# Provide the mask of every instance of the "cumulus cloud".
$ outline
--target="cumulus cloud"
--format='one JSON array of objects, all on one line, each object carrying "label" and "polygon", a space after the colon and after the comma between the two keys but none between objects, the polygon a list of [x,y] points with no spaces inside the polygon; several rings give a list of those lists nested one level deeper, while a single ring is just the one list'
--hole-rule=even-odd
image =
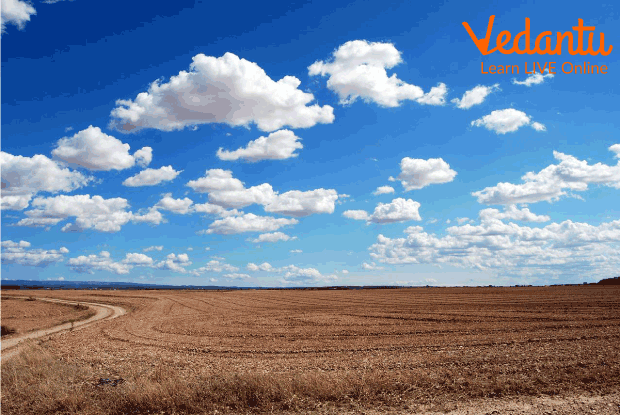
[{"label": "cumulus cloud", "polygon": [[248,188],[239,180],[233,177],[231,171],[218,169],[207,170],[204,177],[189,182],[186,184],[197,192],[208,193],[209,201],[213,204],[228,208],[240,208],[255,204],[263,205],[265,212],[276,213],[298,217],[308,216],[312,214],[333,213],[336,202],[339,196],[335,189],[319,189],[307,191],[290,191],[280,194],[274,191],[271,185],[266,183]]},{"label": "cumulus cloud", "polygon": [[384,270],[384,267],[379,266],[374,262],[368,263],[364,262],[361,267],[365,270]]},{"label": "cumulus cloud", "polygon": [[533,123],[530,116],[523,112],[512,108],[493,111],[489,114],[479,119],[472,121],[470,125],[478,127],[482,126],[498,134],[504,134],[517,131],[520,127],[529,125],[530,126],[537,131],[545,131],[546,127],[542,124],[537,122]]},{"label": "cumulus cloud", "polygon": [[451,103],[452,102],[459,108],[464,109],[468,109],[473,106],[481,104],[489,94],[496,91],[500,91],[499,84],[495,84],[490,86],[480,85],[477,86],[472,89],[465,92],[461,99],[457,98],[452,99]]},{"label": "cumulus cloud", "polygon": [[128,275],[132,268],[131,264],[120,262],[115,262],[111,257],[109,252],[105,251],[101,251],[100,253],[86,256],[79,256],[75,258],[70,258],[66,264],[75,272],[82,273],[94,274],[95,271],[105,271],[114,273],[120,275]]},{"label": "cumulus cloud", "polygon": [[2,253],[1,258],[2,264],[16,264],[30,266],[44,267],[64,260],[64,255],[70,251],[66,248],[62,247],[58,250],[31,249],[31,244],[26,241],[15,242],[11,240],[1,241]]},{"label": "cumulus cloud", "polygon": [[295,219],[277,218],[271,217],[259,216],[249,213],[241,216],[234,216],[228,217],[214,221],[209,227],[206,233],[211,233],[227,235],[248,232],[270,232],[275,231],[282,227],[290,225],[294,225],[299,222]]},{"label": "cumulus cloud", "polygon": [[275,269],[269,263],[265,262],[259,265],[258,265],[254,263],[248,263],[246,267],[250,271],[255,271],[253,272],[260,271],[272,271]]},{"label": "cumulus cloud", "polygon": [[479,212],[480,221],[499,220],[504,220],[506,219],[527,222],[545,222],[550,221],[550,217],[546,215],[537,215],[533,213],[527,208],[523,208],[519,209],[516,205],[506,205],[503,212],[496,209],[490,208],[484,209]]},{"label": "cumulus cloud", "polygon": [[26,22],[29,22],[31,16],[37,14],[35,9],[29,2],[18,0],[1,0],[1,18],[0,22],[1,28],[1,33],[5,33],[7,24],[12,24],[18,27],[20,30],[24,28]]},{"label": "cumulus cloud", "polygon": [[187,197],[182,199],[174,199],[171,194],[172,193],[168,193],[153,207],[156,209],[160,209],[168,211],[179,214],[186,214],[190,212],[190,208],[194,202]]},{"label": "cumulus cloud", "polygon": [[235,272],[239,270],[239,268],[226,263],[219,260],[211,260],[204,266],[191,271],[195,276],[201,275],[207,272],[214,272],[218,273],[225,272]]},{"label": "cumulus cloud", "polygon": [[163,215],[155,208],[151,207],[146,213],[142,214],[140,213],[132,215],[132,222],[137,223],[145,223],[153,225],[158,225],[163,222],[165,222]]},{"label": "cumulus cloud", "polygon": [[110,113],[114,119],[112,125],[121,131],[134,131],[144,128],[153,128],[165,131],[177,130],[189,126],[212,123],[223,123],[233,126],[247,126],[253,123],[262,131],[274,131],[287,126],[294,128],[308,128],[320,123],[332,123],[334,119],[333,108],[327,105],[322,107],[317,104],[311,104],[314,100],[314,96],[299,89],[300,80],[292,76],[286,76],[275,83],[256,63],[241,59],[230,52],[219,58],[202,54],[195,55],[189,71],[181,71],[178,75],[170,77],[169,83],[153,82],[147,92],[142,92],[133,100],[117,100],[117,107]]},{"label": "cumulus cloud", "polygon": [[247,147],[238,149],[234,151],[228,151],[221,148],[217,151],[217,157],[223,160],[232,161],[240,159],[244,159],[254,163],[263,160],[282,160],[297,157],[298,155],[295,151],[303,148],[299,138],[291,130],[280,130],[270,134],[266,137],[262,136],[255,140],[248,143]]},{"label": "cumulus cloud", "polygon": [[389,186],[379,186],[373,193],[373,195],[379,195],[393,193],[395,192],[395,189],[393,187]]},{"label": "cumulus cloud", "polygon": [[122,262],[125,264],[128,264],[136,266],[149,266],[153,264],[153,259],[145,254],[137,253],[127,253],[125,258]]},{"label": "cumulus cloud", "polygon": [[345,217],[356,220],[364,220],[370,223],[382,224],[389,223],[402,222],[412,220],[420,221],[421,219],[419,212],[420,203],[409,199],[398,198],[389,203],[379,203],[371,216],[366,211],[360,210],[350,210],[343,213]]},{"label": "cumulus cloud", "polygon": [[293,249],[295,250],[291,250],[288,252],[293,253],[302,253],[303,251],[299,249]]},{"label": "cumulus cloud", "polygon": [[32,157],[15,156],[5,152],[0,152],[0,156],[2,187],[2,209],[19,210],[27,208],[31,200],[37,193],[42,192],[56,193],[61,192],[69,192],[86,185],[91,181],[93,177],[87,177],[78,172],[63,167],[43,155],[36,155]]},{"label": "cumulus cloud", "polygon": [[164,166],[158,169],[146,169],[135,175],[126,179],[122,184],[129,187],[150,186],[157,185],[165,181],[173,181],[182,171],[176,171],[170,166]]},{"label": "cumulus cloud", "polygon": [[444,105],[447,89],[444,83],[431,89],[426,95],[419,86],[408,84],[400,79],[394,74],[388,76],[386,69],[390,69],[402,62],[401,54],[391,43],[369,42],[363,40],[347,41],[334,52],[331,62],[317,61],[308,68],[310,76],[328,76],[327,86],[338,95],[341,105],[351,104],[360,98],[366,102],[372,102],[385,107],[398,107],[403,100],[414,100],[423,104],[436,105]]},{"label": "cumulus cloud", "polygon": [[584,274],[593,277],[607,276],[615,273],[620,265],[620,251],[617,246],[620,241],[620,220],[604,223],[597,226],[568,220],[560,223],[552,223],[542,228],[525,226],[505,222],[483,214],[480,225],[467,224],[449,227],[445,236],[439,236],[425,232],[422,227],[409,227],[405,238],[389,238],[379,234],[376,243],[370,247],[371,255],[377,261],[392,264],[432,264],[440,266],[446,264],[472,269],[484,270],[496,275],[521,277],[533,275],[546,278],[554,276],[581,278]]},{"label": "cumulus cloud", "polygon": [[546,70],[544,75],[538,72],[531,74],[523,81],[519,81],[515,78],[512,79],[512,83],[518,85],[523,85],[529,87],[533,85],[541,84],[548,78],[553,78],[555,75],[548,72],[550,71]]},{"label": "cumulus cloud", "polygon": [[172,253],[167,256],[165,260],[161,261],[154,266],[159,269],[185,274],[188,273],[186,267],[192,264],[187,254],[182,254],[176,255]]},{"label": "cumulus cloud", "polygon": [[130,146],[113,137],[102,132],[100,128],[91,126],[86,129],[78,132],[71,137],[64,137],[57,142],[57,147],[52,151],[52,155],[56,158],[72,164],[78,165],[91,170],[105,171],[126,169],[134,166],[137,162],[144,166],[152,160],[152,149],[149,147],[145,147],[139,150],[133,155],[129,154]]},{"label": "cumulus cloud", "polygon": [[224,274],[223,277],[230,280],[244,280],[251,279],[251,276],[247,274],[237,273],[230,273],[228,274]]},{"label": "cumulus cloud", "polygon": [[491,187],[472,193],[480,203],[491,204],[533,203],[543,201],[554,201],[567,194],[567,190],[575,192],[588,190],[588,184],[598,184],[620,189],[620,161],[614,166],[597,163],[591,166],[586,160],[580,160],[573,156],[554,151],[554,157],[560,163],[550,165],[537,173],[529,172],[522,177],[524,183],[515,184],[503,182]]},{"label": "cumulus cloud", "polygon": [[161,251],[163,250],[163,246],[161,245],[157,246],[151,246],[143,249],[143,252],[157,251]]},{"label": "cumulus cloud", "polygon": [[421,189],[432,184],[440,184],[453,181],[458,172],[451,169],[449,165],[442,158],[423,160],[425,159],[415,159],[406,157],[402,159],[400,164],[401,172],[396,178],[390,177],[389,181],[400,181],[406,191]]},{"label": "cumulus cloud", "polygon": [[54,225],[69,218],[74,217],[75,221],[62,227],[63,232],[80,231],[87,229],[92,229],[104,232],[116,232],[133,218],[132,212],[126,210],[130,206],[125,198],[115,198],[105,199],[100,196],[80,195],[71,196],[61,195],[48,198],[37,197],[32,203],[33,209],[25,212],[26,217],[18,222],[17,226],[32,226],[45,227]]},{"label": "cumulus cloud", "polygon": [[296,237],[291,237],[285,233],[279,232],[260,234],[257,238],[252,240],[253,243],[259,243],[268,242],[273,243],[281,241],[287,241],[297,239]]}]

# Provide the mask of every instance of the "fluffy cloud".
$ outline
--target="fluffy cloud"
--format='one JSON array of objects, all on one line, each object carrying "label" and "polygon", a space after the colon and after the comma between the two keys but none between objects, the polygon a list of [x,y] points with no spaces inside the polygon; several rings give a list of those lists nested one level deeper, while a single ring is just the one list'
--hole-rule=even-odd
[{"label": "fluffy cloud", "polygon": [[125,264],[140,266],[149,266],[153,264],[153,259],[146,255],[139,253],[127,253],[125,258],[122,262]]},{"label": "fluffy cloud", "polygon": [[516,205],[509,205],[504,207],[503,213],[496,209],[489,208],[481,210],[479,214],[481,221],[498,220],[504,220],[506,219],[527,222],[546,222],[550,220],[550,217],[546,215],[537,215],[533,213],[527,208],[518,209]]},{"label": "fluffy cloud", "polygon": [[533,275],[548,278],[555,276],[582,278],[585,274],[592,278],[612,275],[620,265],[620,250],[618,246],[620,239],[620,220],[604,223],[597,226],[568,220],[560,223],[552,223],[542,228],[522,226],[486,216],[479,225],[465,225],[449,227],[445,236],[438,236],[425,232],[422,227],[411,227],[406,230],[407,237],[390,239],[380,234],[375,244],[370,247],[371,255],[375,260],[391,264],[434,264],[439,266],[446,264],[473,269],[484,270],[496,275],[521,277]]},{"label": "fluffy cloud", "polygon": [[544,75],[538,72],[530,75],[523,81],[519,81],[514,78],[512,80],[512,84],[523,85],[528,87],[539,84],[543,83],[545,79],[554,77],[554,74],[549,73],[546,70]]},{"label": "fluffy cloud", "polygon": [[308,191],[300,191],[294,190],[279,194],[275,192],[270,184],[266,183],[248,188],[239,180],[233,177],[231,171],[218,169],[206,170],[206,176],[186,183],[197,192],[207,193],[211,203],[228,208],[240,208],[255,204],[263,205],[265,212],[278,213],[291,216],[300,217],[322,213],[333,213],[339,195],[334,189],[319,189]]},{"label": "fluffy cloud", "polygon": [[151,246],[143,249],[143,252],[157,251],[161,251],[163,250],[163,246],[159,245],[161,246]]},{"label": "fluffy cloud", "polygon": [[393,193],[395,192],[395,189],[393,187],[389,186],[379,186],[373,193],[373,195],[379,195]]},{"label": "fluffy cloud", "polygon": [[425,160],[423,159],[415,159],[406,157],[400,161],[401,173],[396,178],[390,177],[389,180],[394,181],[399,180],[406,191],[420,189],[432,184],[438,184],[451,182],[457,174],[442,158]]},{"label": "fluffy cloud", "polygon": [[158,169],[146,169],[135,175],[126,179],[122,184],[129,187],[152,186],[159,184],[165,181],[173,181],[182,171],[176,171],[170,166],[164,166]]},{"label": "fluffy cloud", "polygon": [[15,156],[5,152],[0,152],[1,175],[2,181],[2,209],[21,210],[28,207],[30,200],[39,192],[47,192],[51,193],[68,192],[86,185],[91,181],[92,177],[87,177],[78,172],[62,167],[52,160],[43,155],[37,155],[30,157]]},{"label": "fluffy cloud", "polygon": [[298,155],[295,151],[303,148],[299,138],[291,130],[280,130],[270,134],[266,137],[262,136],[255,140],[248,143],[247,147],[238,149],[234,151],[228,151],[221,148],[217,151],[217,157],[222,160],[235,161],[233,160],[244,159],[254,163],[263,160],[282,160],[297,157]]},{"label": "fluffy cloud", "polygon": [[26,241],[15,242],[10,240],[1,241],[2,252],[1,259],[3,264],[18,264],[22,265],[44,267],[57,262],[64,260],[64,255],[69,252],[67,248],[62,247],[58,250],[31,249],[31,244]]},{"label": "fluffy cloud", "polygon": [[252,263],[248,263],[246,268],[250,271],[272,271],[275,269],[269,263],[265,262],[259,265]]},{"label": "fluffy cloud", "polygon": [[327,83],[328,88],[337,93],[341,104],[345,105],[353,103],[359,98],[367,102],[374,102],[381,106],[388,107],[398,107],[403,100],[414,100],[424,104],[437,105],[444,105],[447,89],[445,84],[440,84],[427,94],[418,86],[405,83],[394,74],[389,77],[385,69],[390,69],[402,62],[400,53],[391,43],[368,42],[364,40],[347,41],[334,52],[332,62],[317,61],[308,68],[310,76],[318,75],[329,76]]},{"label": "fluffy cloud", "polygon": [[225,272],[235,272],[239,270],[239,268],[218,260],[211,260],[204,266],[191,271],[193,275],[198,276],[203,274],[207,272],[214,272],[218,273]]},{"label": "fluffy cloud", "polygon": [[100,128],[91,126],[86,129],[78,132],[71,137],[65,137],[59,140],[56,148],[52,151],[52,155],[56,158],[72,164],[79,165],[88,169],[101,171],[120,170],[126,169],[134,166],[137,162],[142,165],[148,164],[152,158],[152,149],[149,147],[145,147],[139,150],[133,155],[129,154],[130,146],[113,137],[102,132]]},{"label": "fluffy cloud", "polygon": [[247,274],[237,273],[228,273],[230,274],[226,274],[222,275],[227,279],[232,280],[246,280],[251,279],[251,276]]},{"label": "fluffy cloud", "polygon": [[70,258],[67,264],[74,272],[93,274],[95,270],[102,271],[106,271],[121,275],[129,274],[132,268],[131,264],[120,262],[114,262],[110,256],[110,253],[106,251],[102,251],[97,256],[96,254],[85,256],[80,256],[76,258]]},{"label": "fluffy cloud", "polygon": [[367,263],[363,262],[362,267],[364,270],[384,270],[384,267],[378,266],[375,262]]},{"label": "fluffy cloud", "polygon": [[[589,184],[598,184],[620,189],[620,161],[614,166],[597,163],[591,166],[586,160],[581,160],[569,155],[554,151],[554,156],[560,163],[551,165],[537,173],[529,172],[522,177],[523,184],[501,183],[473,193],[480,203],[491,204],[533,203],[543,201],[554,201],[567,194],[566,190],[575,191],[586,191]],[[614,151],[612,146],[609,150]]]},{"label": "fluffy cloud", "polygon": [[281,241],[287,241],[297,239],[296,237],[291,237],[288,235],[281,232],[270,233],[261,234],[256,238],[251,241],[255,243],[259,243],[268,242],[273,243]]},{"label": "fluffy cloud", "polygon": [[184,274],[188,272],[186,267],[192,264],[187,254],[182,254],[176,255],[172,253],[167,256],[165,260],[160,262],[155,265],[156,268],[160,269]]},{"label": "fluffy cloud", "polygon": [[451,101],[459,108],[464,109],[468,109],[473,106],[481,104],[485,99],[488,95],[495,91],[500,91],[499,84],[495,84],[490,86],[479,85],[470,90],[466,91],[461,99],[455,98]]},{"label": "fluffy cloud", "polygon": [[151,207],[146,213],[142,214],[138,213],[139,214],[133,214],[132,218],[132,222],[137,223],[145,223],[153,225],[158,225],[163,222],[165,222],[163,215],[155,208]]},{"label": "fluffy cloud", "polygon": [[517,131],[520,127],[529,125],[530,126],[537,131],[545,131],[546,129],[544,125],[540,123],[531,121],[531,117],[521,111],[510,108],[509,109],[497,110],[493,111],[489,114],[479,119],[472,121],[470,125],[479,127],[483,126],[489,130],[497,133],[498,134],[504,134]]},{"label": "fluffy cloud", "polygon": [[75,217],[75,222],[64,226],[61,230],[67,232],[92,229],[104,232],[116,232],[132,219],[133,213],[127,210],[129,205],[126,199],[120,198],[105,199],[100,196],[80,195],[71,196],[62,195],[54,197],[46,198],[37,197],[32,203],[33,209],[24,212],[27,217],[18,222],[17,226],[49,226],[54,225],[71,217]]},{"label": "fluffy cloud", "polygon": [[299,222],[295,219],[278,218],[259,216],[249,213],[241,216],[234,216],[228,217],[214,221],[209,227],[206,233],[211,233],[227,235],[248,232],[270,232],[275,231],[284,226],[293,225]]},{"label": "fluffy cloud", "polygon": [[154,207],[156,209],[160,209],[169,211],[174,213],[181,214],[186,214],[190,212],[190,208],[194,202],[187,197],[183,199],[176,199],[172,198],[171,193],[167,193]]},{"label": "fluffy cloud", "polygon": [[0,17],[1,32],[5,33],[6,24],[12,24],[16,26],[21,30],[30,19],[31,16],[36,14],[35,8],[27,2],[19,0],[2,0],[1,3],[1,19]]},{"label": "fluffy cloud", "polygon": [[232,126],[247,126],[254,123],[263,131],[274,131],[286,126],[293,128],[309,128],[319,123],[332,123],[334,119],[333,108],[329,106],[309,105],[314,100],[314,96],[299,89],[300,81],[296,77],[286,76],[275,83],[256,63],[241,59],[230,52],[219,58],[199,54],[194,56],[189,72],[182,71],[177,75],[171,77],[168,83],[153,82],[147,92],[140,93],[134,100],[118,100],[116,108],[112,111],[113,125],[121,131],[133,131],[144,128],[153,128],[165,131],[179,130],[187,126],[211,123],[225,123]]},{"label": "fluffy cloud", "polygon": [[345,217],[356,220],[364,220],[370,223],[384,224],[389,223],[402,222],[412,220],[420,221],[421,219],[419,212],[420,203],[409,199],[398,198],[389,203],[379,203],[371,216],[366,211],[360,210],[350,210],[343,213]]}]

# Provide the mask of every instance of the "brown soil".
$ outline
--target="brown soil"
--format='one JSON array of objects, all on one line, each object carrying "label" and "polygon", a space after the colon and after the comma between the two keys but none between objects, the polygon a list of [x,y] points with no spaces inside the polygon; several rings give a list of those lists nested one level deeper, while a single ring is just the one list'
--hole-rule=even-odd
[{"label": "brown soil", "polygon": [[7,327],[14,330],[14,333],[3,336],[3,339],[15,337],[21,334],[58,325],[66,322],[83,320],[94,314],[85,306],[78,306],[46,302],[28,298],[17,298],[9,296],[2,296],[1,300],[1,318],[3,327]]},{"label": "brown soil", "polygon": [[[68,291],[38,292],[32,295],[116,304],[133,311],[122,317],[48,338],[29,356],[2,365],[2,410],[7,413],[206,413],[223,412],[414,413],[453,412],[457,414],[524,413],[590,413],[590,405],[599,413],[618,413],[618,392],[620,388],[620,287],[437,288],[369,290],[195,292],[191,291]],[[117,387],[95,386],[100,378],[125,379]],[[28,386],[33,380],[51,376],[44,391],[40,385]]]}]

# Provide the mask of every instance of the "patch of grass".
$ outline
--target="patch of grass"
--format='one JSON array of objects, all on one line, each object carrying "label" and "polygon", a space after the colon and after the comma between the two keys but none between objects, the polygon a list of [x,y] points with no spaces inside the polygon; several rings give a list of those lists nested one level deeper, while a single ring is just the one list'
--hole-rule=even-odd
[{"label": "patch of grass", "polygon": [[1,336],[9,335],[12,334],[16,333],[16,330],[10,327],[3,325],[1,325]]}]

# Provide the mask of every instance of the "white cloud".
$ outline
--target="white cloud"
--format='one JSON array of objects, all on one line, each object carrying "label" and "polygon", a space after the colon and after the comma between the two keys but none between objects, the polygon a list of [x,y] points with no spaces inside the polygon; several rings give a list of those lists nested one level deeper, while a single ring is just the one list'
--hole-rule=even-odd
[{"label": "white cloud", "polygon": [[390,177],[389,180],[394,181],[399,180],[405,189],[407,191],[420,189],[433,184],[440,184],[453,181],[458,172],[451,169],[449,165],[442,158],[423,160],[425,159],[415,159],[406,157],[402,159],[400,164],[401,172],[396,178]]},{"label": "white cloud", "polygon": [[500,91],[499,84],[495,84],[490,86],[480,85],[477,86],[472,89],[465,92],[461,99],[455,97],[451,102],[455,103],[458,108],[464,109],[468,109],[473,106],[481,104],[489,94],[496,91]]},{"label": "white cloud", "polygon": [[64,255],[69,252],[67,248],[63,247],[57,250],[31,249],[31,244],[26,241],[15,242],[10,240],[6,240],[1,242],[2,251],[1,260],[3,264],[18,264],[28,266],[33,266],[44,267],[64,260]]},{"label": "white cloud", "polygon": [[171,77],[168,83],[153,82],[150,86],[148,92],[142,92],[133,100],[118,100],[116,108],[112,111],[113,125],[121,131],[133,131],[144,128],[153,128],[165,131],[177,130],[189,126],[212,123],[225,123],[232,126],[248,126],[254,122],[261,131],[274,131],[287,126],[294,128],[308,128],[320,123],[332,123],[334,119],[333,108],[329,106],[310,105],[314,100],[314,96],[299,89],[300,80],[292,76],[286,76],[275,83],[256,63],[241,59],[230,52],[219,58],[199,54],[193,57],[189,72],[182,71],[177,75]]},{"label": "white cloud", "polygon": [[48,198],[37,197],[32,203],[33,209],[24,212],[27,217],[18,222],[17,226],[49,226],[54,225],[71,217],[75,217],[75,222],[64,226],[61,230],[67,232],[92,229],[104,232],[116,232],[133,218],[132,212],[126,210],[129,206],[127,200],[122,198],[115,198],[105,199],[100,196],[80,195],[71,196],[61,195]]},{"label": "white cloud", "polygon": [[544,75],[538,72],[530,75],[523,81],[519,81],[515,78],[511,79],[513,84],[522,85],[529,87],[539,84],[543,83],[545,79],[554,77],[554,74],[548,73],[548,69]]},{"label": "white cloud", "polygon": [[367,263],[363,262],[362,267],[364,270],[384,270],[384,267],[378,266],[375,262]]},{"label": "white cloud", "polygon": [[173,199],[171,193],[168,193],[152,208],[166,210],[174,213],[181,214],[187,214],[191,212],[191,206],[193,205],[193,201],[187,197],[182,199]]},{"label": "white cloud", "polygon": [[159,184],[165,181],[173,181],[182,171],[176,171],[170,166],[164,166],[158,169],[146,169],[135,175],[126,179],[122,184],[129,187],[152,186]]},{"label": "white cloud", "polygon": [[466,217],[458,217],[455,219],[459,225],[463,224],[464,223],[470,222],[470,219]]},{"label": "white cloud", "polygon": [[216,156],[222,160],[235,161],[233,160],[244,159],[254,163],[263,160],[282,160],[297,157],[298,155],[295,151],[303,148],[299,138],[291,130],[280,130],[270,134],[266,137],[262,136],[255,140],[248,143],[247,147],[238,149],[234,151],[229,151],[219,148]]},{"label": "white cloud", "polygon": [[370,216],[367,211],[361,210],[348,210],[343,212],[343,216],[350,219],[359,220],[369,220]]},{"label": "white cloud", "polygon": [[479,212],[480,221],[499,220],[503,220],[507,219],[526,222],[546,222],[550,220],[550,217],[546,215],[537,215],[533,213],[527,208],[518,209],[516,205],[506,205],[503,212],[496,209],[490,208],[484,209]]},{"label": "white cloud", "polygon": [[166,260],[160,262],[155,265],[156,268],[184,274],[188,272],[186,267],[192,264],[187,254],[183,254],[175,255],[173,252],[166,257]]},{"label": "white cloud", "polygon": [[303,251],[299,249],[293,249],[295,250],[290,250],[290,253],[302,253]]},{"label": "white cloud", "polygon": [[143,249],[143,252],[157,251],[161,251],[163,250],[163,246],[161,245],[157,246],[151,246]]},{"label": "white cloud", "polygon": [[590,166],[587,161],[580,160],[572,156],[554,151],[554,157],[561,162],[549,166],[537,173],[529,172],[522,177],[523,184],[515,184],[503,182],[491,187],[472,193],[480,203],[493,204],[533,203],[541,201],[554,201],[567,194],[566,190],[575,191],[586,191],[589,184],[598,184],[620,189],[620,159],[617,165],[613,166],[597,163]]},{"label": "white cloud", "polygon": [[333,52],[333,58],[331,62],[318,61],[308,67],[310,76],[320,75],[329,77],[327,83],[328,88],[337,93],[342,105],[351,104],[359,98],[367,102],[374,102],[381,106],[388,107],[398,107],[403,100],[415,100],[423,104],[438,105],[443,105],[447,89],[444,84],[440,84],[425,95],[422,89],[418,86],[405,83],[394,74],[389,77],[385,69],[390,69],[402,62],[400,53],[391,43],[368,42],[364,40],[348,41]]},{"label": "white cloud", "polygon": [[609,147],[610,152],[611,151],[617,154],[614,156],[617,158],[620,158],[620,144],[615,144]]},{"label": "white cloud", "polygon": [[276,270],[269,263],[265,262],[259,265],[252,263],[248,263],[246,267],[250,271],[255,271],[253,272],[260,271],[271,271]]},{"label": "white cloud", "polygon": [[97,256],[96,254],[85,256],[79,256],[75,258],[70,258],[67,264],[74,272],[93,274],[95,270],[102,271],[106,271],[121,275],[129,274],[133,265],[120,262],[114,262],[110,256],[110,253],[106,251],[102,251]]},{"label": "white cloud", "polygon": [[542,228],[523,226],[512,223],[507,223],[482,214],[483,219],[480,225],[469,224],[449,227],[445,236],[440,236],[427,233],[420,227],[408,227],[406,238],[388,238],[379,234],[377,242],[370,247],[372,259],[391,264],[433,264],[439,266],[445,264],[472,269],[483,270],[500,276],[536,276],[540,278],[549,278],[555,275],[582,278],[585,274],[593,278],[612,275],[620,266],[620,220],[604,223],[597,226],[568,220],[560,223],[552,223]]},{"label": "white cloud", "polygon": [[379,195],[393,193],[395,192],[395,189],[393,187],[389,186],[379,186],[373,193],[373,195]]},{"label": "white cloud", "polygon": [[156,208],[152,207],[144,214],[133,214],[132,219],[131,217],[132,222],[137,223],[145,223],[153,225],[158,225],[163,222],[165,222],[163,215]]},{"label": "white cloud", "polygon": [[297,239],[296,237],[291,237],[288,235],[281,232],[270,233],[260,234],[257,238],[252,240],[252,242],[256,243],[269,242],[273,243],[281,241],[287,241]]},{"label": "white cloud", "polygon": [[224,272],[235,272],[239,270],[239,268],[226,263],[219,260],[211,260],[204,266],[197,269],[191,271],[196,277],[207,272],[215,272],[219,273]]},{"label": "white cloud", "polygon": [[133,156],[139,166],[144,167],[150,164],[152,160],[152,148],[150,147],[143,147],[135,152]]},{"label": "white cloud", "polygon": [[149,266],[153,264],[153,259],[146,255],[139,253],[127,253],[125,258],[122,262],[126,264],[134,265]]},{"label": "white cloud", "polygon": [[0,22],[1,28],[1,32],[5,33],[7,24],[12,24],[16,26],[21,30],[25,25],[25,23],[30,21],[30,17],[36,14],[35,8],[27,2],[19,0],[1,0],[1,18]]},{"label": "white cloud", "polygon": [[36,155],[32,157],[15,156],[5,152],[0,152],[1,175],[2,181],[2,209],[21,210],[28,207],[30,200],[39,192],[47,192],[51,193],[68,192],[87,185],[93,177],[87,177],[76,171],[64,168],[54,161],[43,155]]},{"label": "white cloud", "polygon": [[412,220],[420,221],[421,219],[419,212],[420,203],[409,199],[398,198],[389,203],[379,203],[371,216],[366,211],[360,210],[350,210],[343,213],[345,217],[356,220],[365,220],[369,223],[383,224],[388,223],[402,222]]},{"label": "white cloud", "polygon": [[134,166],[137,161],[143,165],[152,159],[152,149],[149,147],[145,147],[139,150],[133,155],[129,154],[130,146],[113,137],[102,132],[100,128],[91,126],[86,129],[78,132],[71,137],[64,137],[57,142],[57,147],[52,151],[52,155],[56,158],[66,162],[84,167],[91,170],[105,171],[114,170],[123,170]]},{"label": "white cloud", "polygon": [[205,176],[186,184],[197,192],[208,193],[210,203],[229,208],[240,208],[255,204],[263,205],[265,212],[276,213],[299,217],[323,213],[333,213],[336,202],[339,196],[335,189],[318,189],[307,191],[300,191],[294,190],[279,194],[275,192],[270,184],[266,183],[245,189],[243,182],[233,177],[231,171],[218,169],[206,170]]},{"label": "white cloud", "polygon": [[237,273],[230,273],[228,274],[224,274],[223,277],[230,280],[244,280],[251,279],[251,276],[247,274]]},{"label": "white cloud", "polygon": [[539,122],[532,123],[530,116],[523,112],[512,108],[493,111],[489,114],[479,119],[472,121],[470,125],[479,127],[483,126],[489,130],[499,134],[504,134],[517,131],[520,127],[529,125],[537,131],[545,131],[545,126]]},{"label": "white cloud", "polygon": [[284,226],[293,225],[299,222],[295,219],[278,218],[259,216],[249,213],[242,216],[228,217],[214,221],[209,227],[206,233],[213,233],[226,235],[247,232],[270,232],[275,231]]},{"label": "white cloud", "polygon": [[290,216],[301,217],[314,214],[329,213],[333,213],[335,208],[335,203],[339,196],[335,189],[321,189],[323,188],[309,191],[299,191],[295,190],[286,192],[281,194],[276,194],[272,200],[263,206],[266,212],[277,213]]}]

